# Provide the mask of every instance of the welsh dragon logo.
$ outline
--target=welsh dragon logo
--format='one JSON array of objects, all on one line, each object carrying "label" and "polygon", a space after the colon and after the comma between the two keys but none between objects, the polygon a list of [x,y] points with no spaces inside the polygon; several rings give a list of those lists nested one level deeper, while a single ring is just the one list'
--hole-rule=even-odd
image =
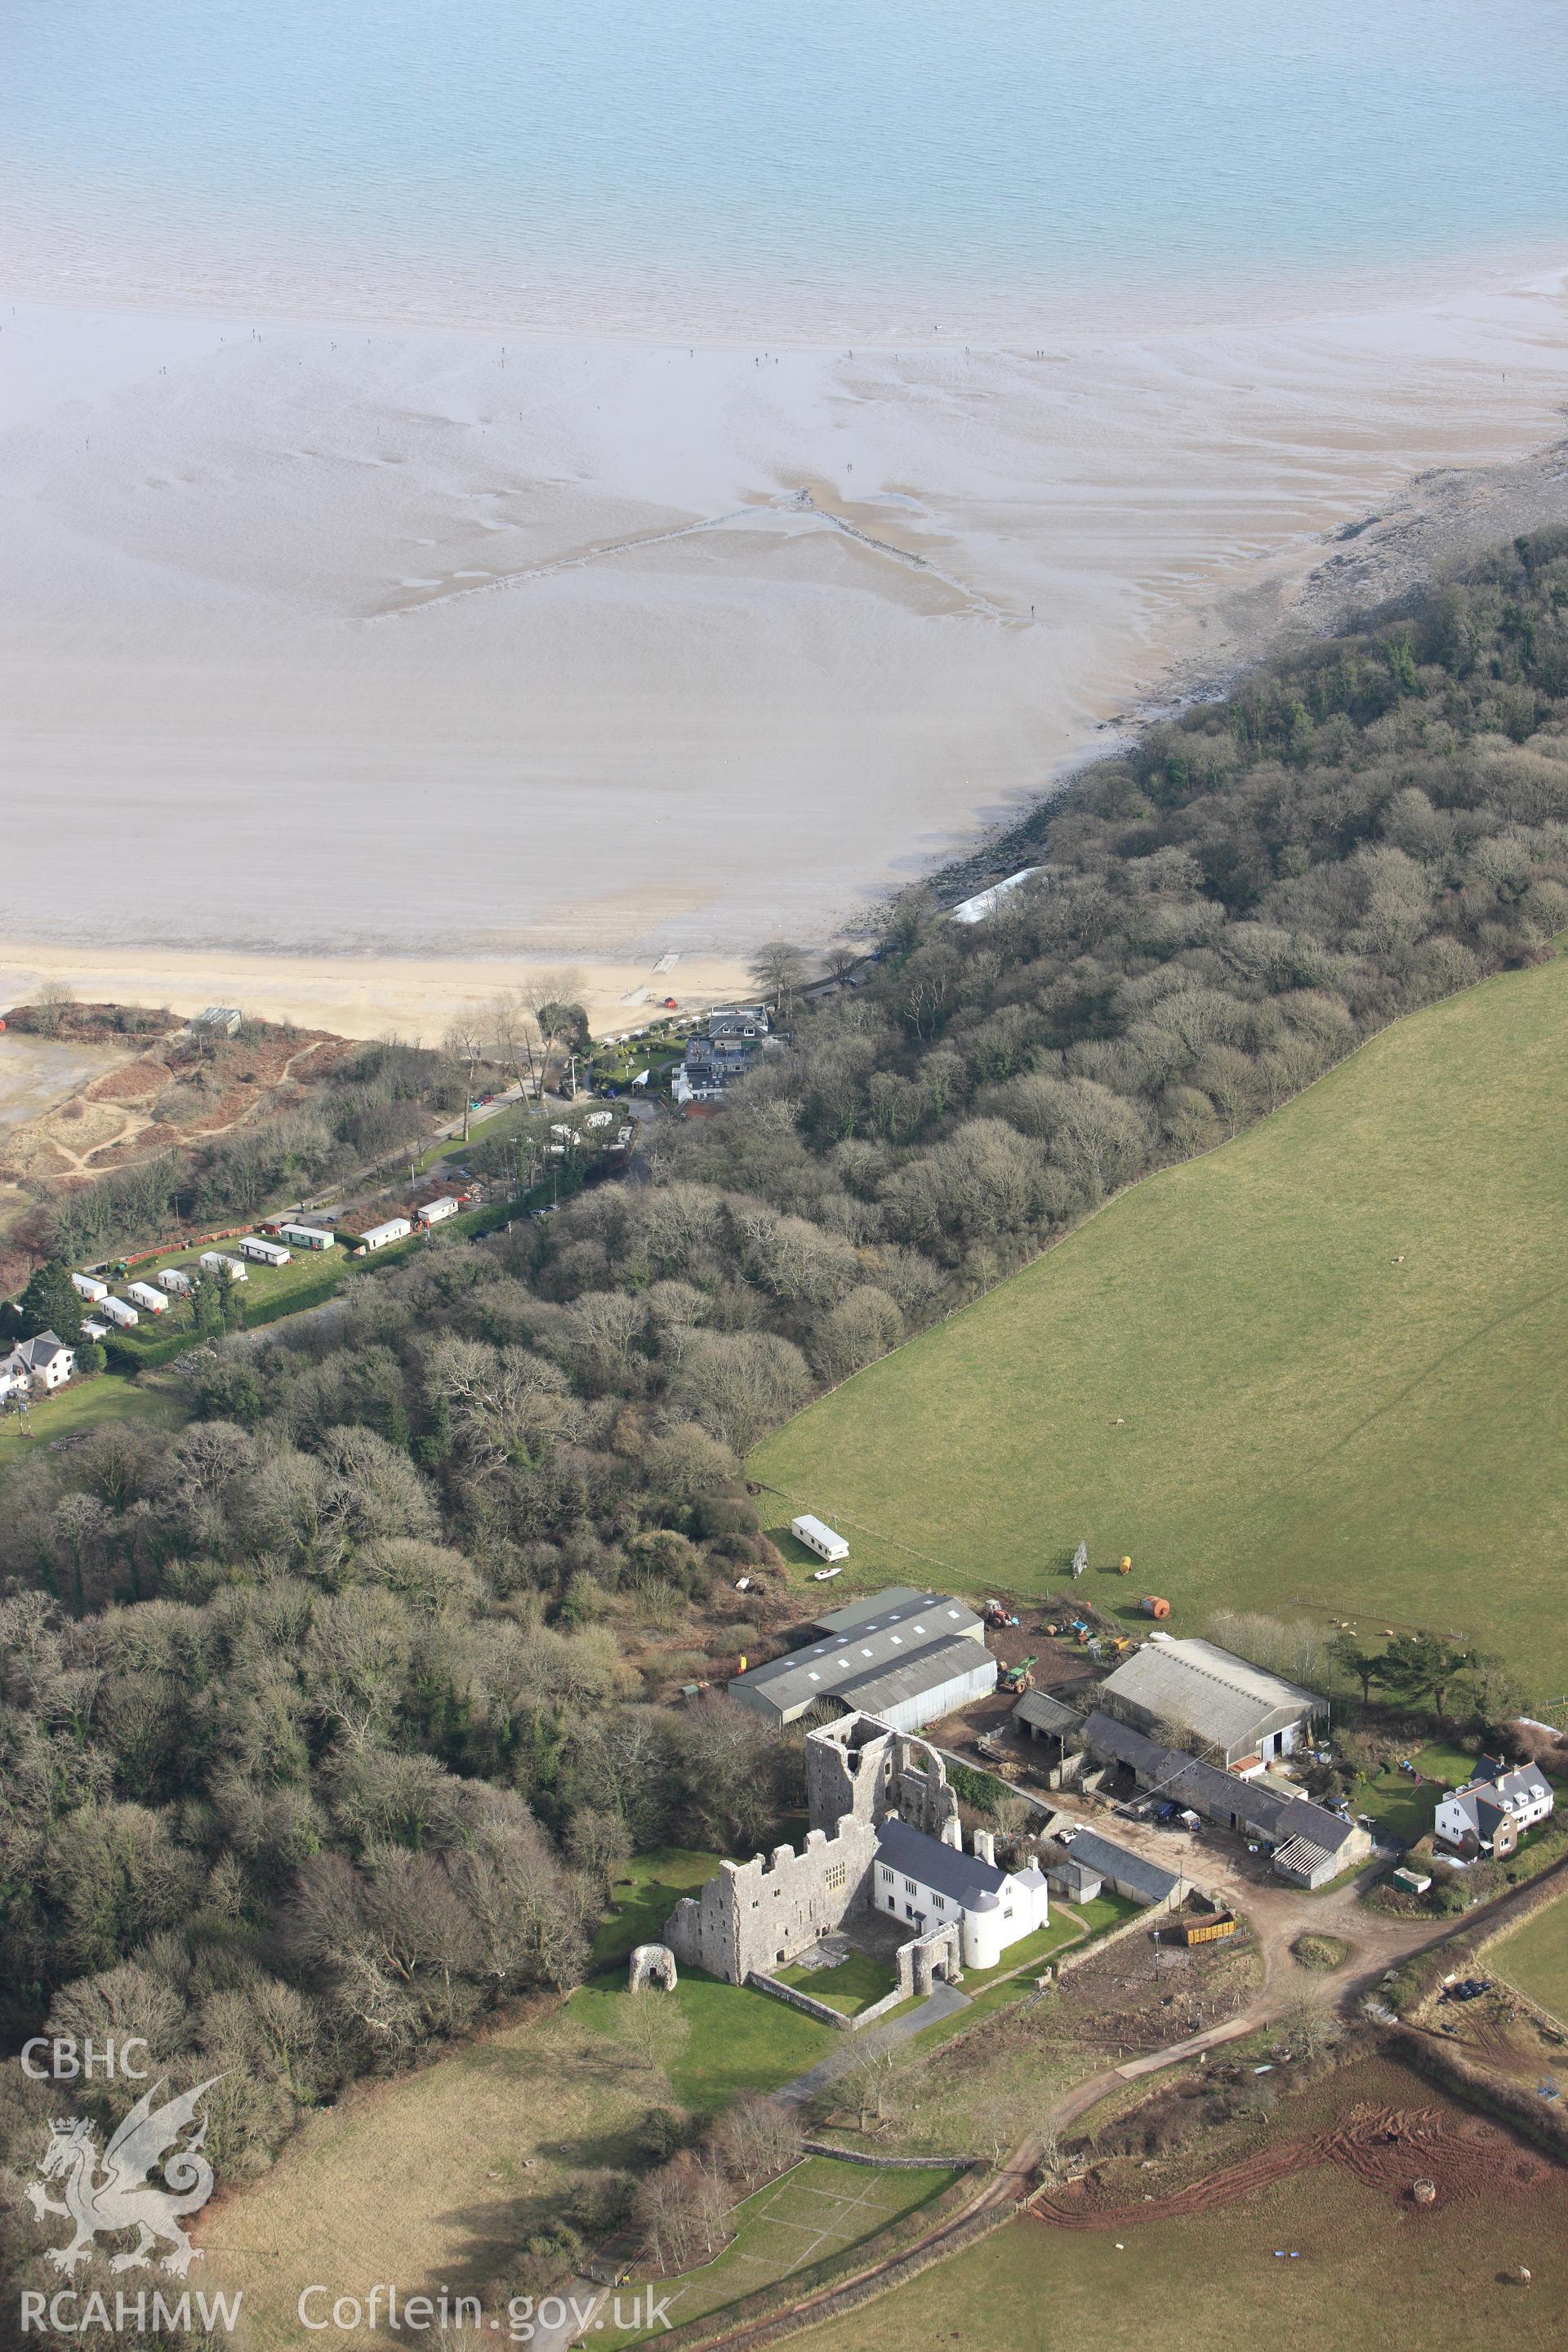
[{"label": "welsh dragon logo", "polygon": [[[196,2121],[197,2104],[220,2075],[154,2108],[152,2102],[165,2087],[160,2083],[141,2098],[115,2130],[100,2158],[89,2121],[72,2117],[52,2121],[48,2146],[37,2168],[45,2181],[63,2181],[63,2199],[51,2199],[36,2181],[26,2191],[37,2219],[58,2214],[75,2224],[70,2242],[47,2249],[46,2257],[58,2270],[72,2274],[91,2252],[96,2236],[138,2231],[137,2244],[110,2260],[115,2273],[149,2264],[155,2244],[166,2241],[172,2250],[161,2260],[163,2271],[184,2277],[199,2254],[181,2225],[183,2218],[200,2210],[212,2193],[215,2174],[203,2152],[206,2120]],[[196,2127],[184,2146],[177,2144],[191,2125]],[[150,2178],[156,2168],[165,2185],[154,2185]]]}]

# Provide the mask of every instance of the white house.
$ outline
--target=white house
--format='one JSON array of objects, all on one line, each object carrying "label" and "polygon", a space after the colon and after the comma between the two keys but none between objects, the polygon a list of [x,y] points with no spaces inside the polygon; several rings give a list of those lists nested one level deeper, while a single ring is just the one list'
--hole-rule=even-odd
[{"label": "white house", "polygon": [[413,1229],[408,1217],[395,1216],[359,1234],[359,1241],[367,1250],[374,1250],[390,1244],[408,1236]]},{"label": "white house", "polygon": [[279,1267],[290,1262],[291,1255],[289,1250],[279,1243],[259,1236],[247,1236],[238,1242],[237,1246],[241,1256],[274,1267]]},{"label": "white house", "polygon": [[1512,1851],[1521,1834],[1552,1814],[1555,1796],[1544,1775],[1533,1765],[1511,1770],[1500,1760],[1482,1757],[1473,1780],[1440,1801],[1436,1809],[1434,1830],[1437,1840],[1461,1849],[1471,1840],[1481,1853],[1500,1855]]},{"label": "white house", "polygon": [[191,1292],[193,1285],[189,1275],[182,1269],[170,1267],[160,1270],[154,1275],[154,1280],[166,1292],[174,1296],[181,1296]]},{"label": "white house", "polygon": [[139,1323],[140,1316],[135,1307],[115,1297],[108,1297],[99,1303],[99,1312],[121,1329],[134,1328]]},{"label": "white house", "polygon": [[75,1350],[50,1329],[17,1344],[5,1361],[16,1373],[26,1378],[34,1391],[51,1391],[64,1385],[75,1370]]},{"label": "white house", "polygon": [[96,1303],[108,1296],[109,1285],[96,1276],[73,1271],[70,1277],[72,1285],[79,1297],[89,1303]]},{"label": "white house", "polygon": [[233,1281],[241,1282],[248,1280],[248,1269],[242,1261],[215,1250],[202,1253],[199,1262],[202,1269],[216,1276],[226,1272]]},{"label": "white house", "polygon": [[838,1563],[849,1558],[849,1548],[847,1540],[814,1515],[803,1514],[791,1520],[791,1532],[801,1544],[828,1563]]},{"label": "white house", "polygon": [[994,1863],[992,1833],[977,1830],[972,1855],[898,1819],[889,1817],[879,1825],[871,1897],[873,1908],[897,1918],[917,1937],[958,1921],[963,1967],[983,1969],[995,1966],[1007,1948],[1048,1923],[1048,1891],[1044,1875],[1034,1866],[1010,1873]]},{"label": "white house", "polygon": [[126,1295],[139,1307],[156,1317],[166,1311],[169,1302],[167,1295],[162,1290],[144,1281],[139,1279],[128,1283]]},{"label": "white house", "polygon": [[54,1391],[63,1385],[70,1377],[75,1366],[75,1351],[51,1330],[17,1343],[0,1360],[0,1400]]}]

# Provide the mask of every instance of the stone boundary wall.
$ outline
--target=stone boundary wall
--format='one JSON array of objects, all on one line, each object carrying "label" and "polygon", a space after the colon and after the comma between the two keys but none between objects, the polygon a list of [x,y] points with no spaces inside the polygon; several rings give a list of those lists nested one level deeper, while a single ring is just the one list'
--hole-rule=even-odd
[{"label": "stone boundary wall", "polygon": [[892,1990],[875,2003],[858,2012],[847,2021],[853,2030],[859,2030],[887,2014],[914,1996],[897,1983]]},{"label": "stone boundary wall", "polygon": [[855,2021],[847,2014],[812,1998],[764,1972],[753,1969],[747,1973],[745,1983],[839,2031],[849,2031]]},{"label": "stone boundary wall", "polygon": [[802,2143],[806,2152],[870,2168],[891,2169],[923,2169],[983,2170],[988,2168],[988,2159],[975,2155],[895,2155],[850,2149],[819,2139],[806,2138]]}]

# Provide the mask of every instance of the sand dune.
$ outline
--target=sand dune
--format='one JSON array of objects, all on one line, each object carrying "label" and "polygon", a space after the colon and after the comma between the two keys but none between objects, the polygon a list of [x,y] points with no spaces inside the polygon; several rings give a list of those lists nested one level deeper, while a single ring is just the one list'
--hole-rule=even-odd
[{"label": "sand dune", "polygon": [[5,381],[0,662],[8,791],[0,961],[25,970],[80,946],[176,999],[242,993],[341,1027],[438,1026],[410,960],[434,959],[430,989],[445,1003],[477,971],[552,956],[608,965],[607,1006],[667,948],[708,958],[724,988],[756,940],[782,930],[819,939],[1033,794],[1174,666],[1214,667],[1283,604],[1333,530],[1391,498],[1421,469],[1507,458],[1550,438],[1568,388],[1568,337],[1561,287],[1543,284],[1398,311],[1203,333],[1064,340],[1037,352],[689,350],[0,306]]}]

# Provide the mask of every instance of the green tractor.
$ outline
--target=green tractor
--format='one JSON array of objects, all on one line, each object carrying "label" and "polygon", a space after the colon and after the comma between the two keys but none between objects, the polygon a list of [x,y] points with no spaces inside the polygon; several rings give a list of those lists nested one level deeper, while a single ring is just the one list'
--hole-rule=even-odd
[{"label": "green tractor", "polygon": [[1005,1668],[999,1678],[999,1686],[1005,1692],[1012,1695],[1021,1694],[1032,1687],[1033,1681],[1032,1669],[1037,1662],[1037,1655],[1032,1655],[1017,1664]]}]

